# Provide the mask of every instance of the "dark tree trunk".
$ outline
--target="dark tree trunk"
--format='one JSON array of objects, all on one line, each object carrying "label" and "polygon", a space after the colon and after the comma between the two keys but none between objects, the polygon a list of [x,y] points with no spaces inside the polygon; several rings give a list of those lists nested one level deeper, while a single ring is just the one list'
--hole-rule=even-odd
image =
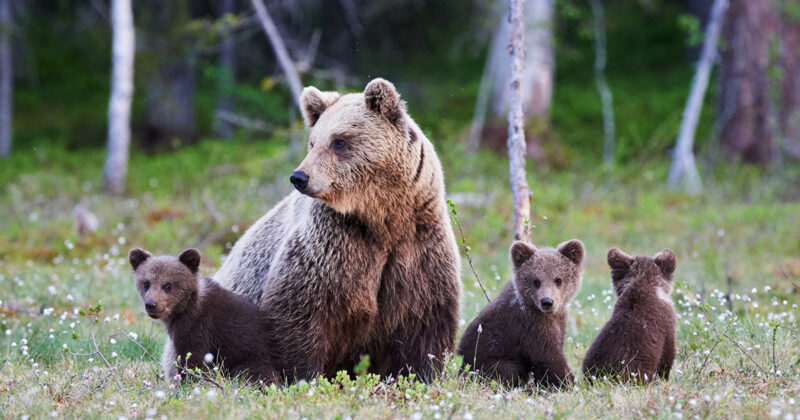
[{"label": "dark tree trunk", "polygon": [[11,41],[12,20],[11,11],[11,4],[12,0],[0,0],[0,158],[5,158],[10,154],[12,143],[12,112],[13,90],[13,67]]},{"label": "dark tree trunk", "polygon": [[769,97],[770,87],[769,75],[771,42],[779,25],[777,15],[771,6],[771,0],[732,0],[723,29],[724,46],[721,52],[720,87],[720,137],[723,148],[728,157],[759,164],[768,164],[773,158],[773,133],[770,122],[772,110]]},{"label": "dark tree trunk", "polygon": [[192,20],[191,6],[196,3],[188,0],[177,0],[166,2],[155,0],[137,0],[137,5],[141,5],[139,14],[141,18],[139,26],[141,36],[143,55],[141,70],[145,84],[146,105],[144,127],[141,139],[143,145],[150,149],[168,146],[175,142],[184,143],[193,141],[197,135],[195,123],[196,63],[197,59],[196,36],[186,29]]},{"label": "dark tree trunk", "polygon": [[783,138],[783,145],[787,154],[796,160],[800,158],[800,19],[789,17],[784,17],[781,23],[781,73],[783,77],[780,88],[781,102],[780,117],[779,121]]},{"label": "dark tree trunk", "polygon": [[159,69],[148,82],[147,91],[147,108],[146,137],[143,142],[148,146],[153,147],[177,140],[181,142],[189,142],[194,140],[196,135],[195,124],[194,99],[196,88],[196,79],[194,59],[188,58],[177,62],[161,65]]},{"label": "dark tree trunk", "polygon": [[[233,112],[234,102],[233,93],[233,89],[235,81],[235,43],[231,33],[226,33],[222,41],[221,48],[218,60],[219,71],[218,96],[215,113],[216,114]],[[227,120],[215,117],[217,134],[224,138],[231,138],[233,130],[231,123]],[[222,18],[227,14],[231,14],[235,13],[235,0],[223,0],[219,2],[219,17]]]}]

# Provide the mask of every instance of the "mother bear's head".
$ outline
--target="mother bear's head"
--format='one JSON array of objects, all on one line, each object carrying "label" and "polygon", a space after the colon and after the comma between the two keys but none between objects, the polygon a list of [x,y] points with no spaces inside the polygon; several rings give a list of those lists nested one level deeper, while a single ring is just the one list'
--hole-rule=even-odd
[{"label": "mother bear's head", "polygon": [[379,202],[388,207],[415,190],[414,185],[419,181],[425,156],[418,127],[406,113],[405,104],[401,99],[393,84],[381,78],[377,78],[368,83],[363,93],[341,95],[336,92],[322,92],[313,87],[305,87],[301,97],[301,105],[309,134],[308,153],[296,170],[291,174],[290,179],[295,188],[302,193],[321,200],[336,211],[347,213],[368,208],[373,209]]}]

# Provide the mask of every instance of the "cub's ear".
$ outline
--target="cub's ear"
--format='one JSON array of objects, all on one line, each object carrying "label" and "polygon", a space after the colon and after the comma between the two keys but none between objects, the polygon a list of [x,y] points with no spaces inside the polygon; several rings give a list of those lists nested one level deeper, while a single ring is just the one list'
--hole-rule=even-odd
[{"label": "cub's ear", "polygon": [[152,256],[149,252],[139,248],[133,248],[129,253],[129,261],[134,271],[137,269],[140,264]]},{"label": "cub's ear", "polygon": [[676,266],[676,257],[674,252],[670,249],[665,249],[657,253],[654,257],[654,261],[661,271],[663,276],[668,280],[672,280],[672,276],[675,270]]},{"label": "cub's ear", "polygon": [[536,247],[534,245],[521,241],[515,241],[510,248],[510,257],[512,261],[515,270],[519,268],[522,264],[528,260],[534,255],[536,251]]},{"label": "cub's ear", "polygon": [[615,281],[625,277],[630,269],[630,266],[633,262],[633,258],[617,248],[612,248],[607,255],[607,263],[612,270],[611,272],[612,280]]},{"label": "cub's ear", "polygon": [[188,267],[193,273],[197,273],[200,265],[201,257],[200,253],[197,249],[191,248],[182,252],[178,257],[179,261]]},{"label": "cub's ear", "polygon": [[557,249],[559,253],[560,253],[566,257],[572,262],[577,265],[579,265],[582,263],[585,253],[585,249],[583,244],[580,240],[574,239],[563,243],[559,245]]},{"label": "cub's ear", "polygon": [[385,79],[377,78],[367,84],[364,93],[366,106],[370,111],[382,116],[399,129],[404,129],[403,114],[405,110],[405,104],[401,99],[393,84]]},{"label": "cub's ear", "polygon": [[301,95],[300,101],[305,124],[309,128],[314,126],[324,111],[339,99],[340,95],[336,92],[323,92],[314,87],[308,86],[310,87],[305,87]]}]

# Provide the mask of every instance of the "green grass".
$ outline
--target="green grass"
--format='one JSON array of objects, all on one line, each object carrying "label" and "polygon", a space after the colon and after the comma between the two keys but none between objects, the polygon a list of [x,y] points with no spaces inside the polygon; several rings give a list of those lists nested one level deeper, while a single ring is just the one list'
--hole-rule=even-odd
[{"label": "green grass", "polygon": [[[573,390],[553,393],[537,389],[506,389],[461,371],[451,358],[438,380],[428,385],[404,379],[389,382],[370,376],[315,381],[261,391],[218,376],[226,394],[207,384],[189,381],[172,388],[159,378],[158,358],[164,337],[162,326],[143,315],[125,257],[129,248],[139,245],[157,253],[176,253],[189,246],[203,246],[203,273],[212,275],[230,245],[253,222],[291,190],[286,176],[303,156],[290,152],[284,135],[278,134],[270,140],[250,143],[207,140],[179,151],[149,156],[133,153],[129,173],[129,193],[123,197],[106,196],[98,190],[103,154],[99,151],[68,152],[55,147],[14,154],[14,159],[0,166],[0,325],[0,412],[7,418],[56,416],[69,418],[134,416],[159,418],[252,417],[276,418],[448,417],[689,418],[693,417],[776,418],[800,414],[800,382],[797,310],[800,297],[779,269],[800,280],[800,240],[799,167],[787,167],[778,175],[750,167],[718,166],[705,178],[705,195],[697,198],[664,190],[667,163],[658,158],[606,172],[576,161],[559,170],[529,167],[529,178],[534,194],[533,243],[552,246],[573,237],[583,240],[587,248],[583,288],[572,305],[565,349],[571,367],[578,373],[582,356],[610,313],[614,300],[604,256],[613,245],[630,253],[651,254],[669,246],[679,255],[674,298],[679,315],[678,354],[671,380],[641,387],[601,383],[593,388],[579,382]],[[479,277],[493,298],[509,278],[510,210],[506,160],[487,153],[465,158],[459,144],[437,143],[445,170],[449,197],[454,201]],[[464,258],[462,320],[467,324],[486,303]],[[72,208],[81,201],[99,217],[102,226],[94,237],[80,239],[73,229]],[[102,353],[114,367],[112,376],[100,357],[73,355],[87,352],[92,331]],[[99,302],[105,305],[94,324],[92,316],[80,316],[79,310]],[[728,312],[726,272],[732,276],[732,311]]]}]

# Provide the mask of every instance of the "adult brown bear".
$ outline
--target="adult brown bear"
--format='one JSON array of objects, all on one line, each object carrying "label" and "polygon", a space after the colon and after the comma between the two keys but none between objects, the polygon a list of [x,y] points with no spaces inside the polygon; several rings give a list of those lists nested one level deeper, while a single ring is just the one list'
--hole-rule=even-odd
[{"label": "adult brown bear", "polygon": [[352,370],[363,355],[370,355],[370,371],[384,376],[414,373],[426,379],[440,365],[444,355],[454,349],[460,301],[460,261],[446,205],[442,168],[433,146],[407,112],[394,86],[384,79],[375,79],[360,93],[342,95],[306,87],[301,99],[305,122],[310,131],[307,156],[290,178],[296,189],[246,231],[214,277],[221,285],[254,301],[267,310],[280,336],[277,366],[287,380],[309,378],[319,374],[333,375],[340,370]]}]

